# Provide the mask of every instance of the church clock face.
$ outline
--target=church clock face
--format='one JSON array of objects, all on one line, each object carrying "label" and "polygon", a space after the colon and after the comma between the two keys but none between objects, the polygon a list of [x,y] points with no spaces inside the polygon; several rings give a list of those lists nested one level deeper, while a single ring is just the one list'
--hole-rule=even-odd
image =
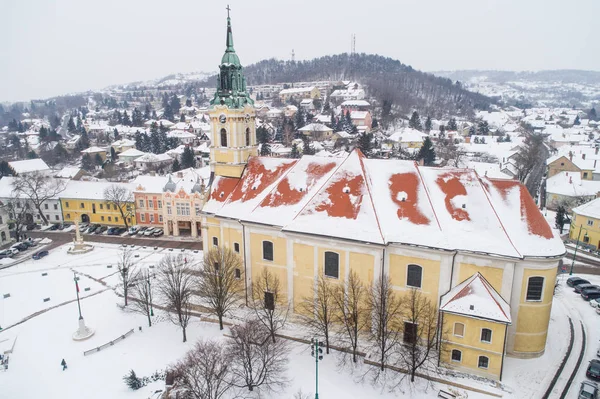
[{"label": "church clock face", "polygon": [[247,124],[250,120],[250,116],[251,115],[247,114],[245,116],[245,121]]},{"label": "church clock face", "polygon": [[220,123],[225,124],[227,120],[227,119],[226,115],[222,114],[219,117],[219,119]]}]

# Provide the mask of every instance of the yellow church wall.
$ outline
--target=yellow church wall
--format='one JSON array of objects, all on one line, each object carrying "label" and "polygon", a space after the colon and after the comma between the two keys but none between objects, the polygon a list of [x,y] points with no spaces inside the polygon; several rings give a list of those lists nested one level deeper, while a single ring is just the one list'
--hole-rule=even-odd
[{"label": "yellow church wall", "polygon": [[319,276],[324,276],[324,264],[325,252],[333,252],[339,254],[339,279],[329,278],[331,282],[336,283],[345,281],[346,271],[346,251],[340,250],[339,248],[325,247],[318,247],[317,254],[318,252],[318,270]]},{"label": "yellow church wall", "polygon": [[407,291],[413,288],[407,285],[407,267],[411,264],[419,265],[423,268],[422,273],[422,284],[421,288],[422,294],[426,296],[437,307],[439,300],[440,261],[411,256],[407,256],[395,254],[389,254],[389,273],[392,285],[396,289],[402,291]]},{"label": "yellow church wall", "polygon": [[314,297],[313,289],[315,280],[314,271],[314,247],[309,245],[294,243],[293,246],[293,274],[294,278],[293,285],[294,296],[293,300],[294,306],[294,311],[297,313],[303,313],[301,305],[304,299]]},{"label": "yellow church wall", "polygon": [[354,271],[358,276],[361,282],[367,287],[371,287],[373,283],[374,275],[374,259],[373,255],[356,252],[349,252],[349,261],[350,271]]},{"label": "yellow church wall", "polygon": [[[513,352],[523,352],[538,353],[544,351],[545,347],[553,296],[554,284],[556,277],[556,268],[550,269],[524,269],[522,278],[516,329],[516,334],[514,340]],[[541,301],[526,301],[526,295],[529,277],[535,276],[540,276],[545,278]]]},{"label": "yellow church wall", "polygon": [[[262,234],[251,232],[250,237],[251,255],[250,259],[252,266],[252,282],[260,278],[263,268],[267,268],[269,272],[278,278],[283,299],[288,297],[287,273],[287,252],[286,239],[275,235]],[[273,243],[273,261],[263,259],[263,241],[269,241]]]},{"label": "yellow church wall", "polygon": [[216,163],[215,166],[215,174],[220,176],[233,177],[240,177],[246,164],[232,165],[234,164],[220,164]]},{"label": "yellow church wall", "polygon": [[213,153],[214,155],[214,160],[217,162],[231,163],[235,162],[234,157],[234,152],[230,150],[224,149],[223,150],[216,148]]},{"label": "yellow church wall", "polygon": [[497,292],[502,292],[503,269],[494,267],[484,266],[480,266],[468,263],[460,263],[459,268],[460,266],[459,278],[458,283],[462,282],[469,278],[478,272],[482,274],[485,279],[490,283]]},{"label": "yellow church wall", "polygon": [[[474,373],[491,376],[499,379],[501,371],[503,358],[502,355],[504,348],[506,326],[500,323],[453,314],[443,313],[443,320],[444,324],[443,331],[443,349],[441,355],[441,361],[453,367],[468,369]],[[481,342],[481,330],[486,327],[492,331],[491,343]],[[454,334],[454,327],[455,323],[462,323],[464,326],[464,332],[462,337]],[[462,358],[460,362],[451,360],[451,353],[453,349],[462,351]],[[479,356],[486,356],[489,360],[489,364],[487,369],[478,367],[479,361]]]}]

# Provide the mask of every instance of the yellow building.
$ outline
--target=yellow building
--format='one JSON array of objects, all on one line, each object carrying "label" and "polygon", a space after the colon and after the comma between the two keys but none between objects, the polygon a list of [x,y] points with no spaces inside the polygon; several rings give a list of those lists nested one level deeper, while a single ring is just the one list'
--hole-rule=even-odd
[{"label": "yellow building", "polygon": [[281,100],[285,102],[291,100],[292,98],[297,100],[306,99],[319,99],[321,96],[320,92],[318,88],[314,86],[307,87],[301,87],[284,89],[280,91],[279,95]]},{"label": "yellow building", "polygon": [[[124,216],[127,220],[127,225],[131,226],[136,224],[135,213],[135,205],[133,201],[133,195],[134,185],[127,183],[118,183],[96,182],[80,181],[75,184],[70,184],[60,195],[60,199],[64,223],[74,223],[76,219],[80,222],[105,225],[110,226],[125,226]],[[132,195],[122,197],[129,200],[122,204],[122,213],[118,206],[105,200],[105,190],[110,188],[115,185],[124,187],[126,192]]]},{"label": "yellow building", "polygon": [[[227,139],[212,162],[215,167],[208,198],[202,209],[202,247],[227,246],[242,256],[246,291],[250,289],[264,268],[277,276],[293,311],[298,312],[301,301],[313,297],[316,278],[323,276],[334,284],[345,284],[351,272],[355,272],[365,285],[370,286],[380,278],[389,276],[395,290],[401,295],[417,290],[436,305],[466,281],[473,281],[495,290],[495,300],[502,299],[508,321],[487,320],[468,314],[445,313],[446,321],[462,322],[469,334],[463,336],[464,343],[480,352],[466,352],[462,368],[499,380],[502,354],[521,357],[535,357],[544,353],[557,266],[565,251],[562,241],[555,236],[525,187],[517,181],[480,178],[473,170],[420,167],[413,161],[368,159],[357,149],[345,158],[326,158],[313,156],[291,159],[251,156],[232,159],[241,149]],[[238,104],[224,88],[227,80],[222,68],[219,89],[213,101],[212,115],[239,111]],[[473,355],[486,350],[490,353],[487,370],[472,361]],[[492,343],[487,346],[480,343],[480,335],[470,332],[486,328],[492,331]],[[404,323],[404,332],[420,327]],[[228,19],[228,50],[232,28]],[[222,128],[213,122],[213,135]],[[249,101],[244,107],[251,116]],[[453,366],[446,357],[443,362]]]},{"label": "yellow building", "polygon": [[572,240],[579,240],[580,244],[590,245],[596,249],[600,248],[600,197],[589,202],[572,209],[572,221],[570,226],[569,237]]},{"label": "yellow building", "polygon": [[[567,156],[561,155],[557,155],[552,157],[547,160],[547,177],[550,178],[562,172],[576,172],[581,174],[581,179],[586,180],[593,180],[593,175],[597,166],[600,167],[596,159],[586,158],[586,154],[575,154],[571,154]],[[589,149],[594,151],[593,149]]]}]

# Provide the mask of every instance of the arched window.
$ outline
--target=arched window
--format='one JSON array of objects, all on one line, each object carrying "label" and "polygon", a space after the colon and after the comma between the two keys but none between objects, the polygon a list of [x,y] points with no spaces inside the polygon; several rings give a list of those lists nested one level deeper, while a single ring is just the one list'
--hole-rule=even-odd
[{"label": "arched window", "polygon": [[263,259],[266,260],[273,261],[274,256],[273,253],[273,243],[269,241],[263,241]]},{"label": "arched window", "polygon": [[246,146],[250,146],[251,144],[251,139],[250,128],[246,128],[246,137],[245,135],[246,141]]},{"label": "arched window", "polygon": [[542,298],[543,289],[544,281],[544,277],[535,276],[528,279],[528,283],[526,297],[526,301],[540,301]]},{"label": "arched window", "polygon": [[220,132],[220,141],[221,147],[227,147],[227,132],[223,127]]},{"label": "arched window", "polygon": [[489,358],[485,356],[479,356],[478,361],[478,367],[481,368],[487,369],[489,366]]},{"label": "arched window", "polygon": [[421,288],[422,280],[422,267],[417,265],[408,265],[407,276],[407,286],[412,287]]},{"label": "arched window", "polygon": [[453,349],[451,353],[451,360],[455,362],[461,362],[462,358],[462,353],[460,350],[454,349]]},{"label": "arched window", "polygon": [[453,333],[455,336],[462,337],[464,336],[465,325],[462,323],[456,322],[454,325],[454,329]]},{"label": "arched window", "polygon": [[6,234],[4,231],[0,233],[1,241],[6,241]]},{"label": "arched window", "polygon": [[334,252],[327,251],[324,255],[325,266],[324,267],[324,272],[325,276],[333,278],[339,278],[339,254]]},{"label": "arched window", "polygon": [[492,332],[491,330],[486,328],[482,328],[481,333],[481,342],[491,343],[492,337]]}]

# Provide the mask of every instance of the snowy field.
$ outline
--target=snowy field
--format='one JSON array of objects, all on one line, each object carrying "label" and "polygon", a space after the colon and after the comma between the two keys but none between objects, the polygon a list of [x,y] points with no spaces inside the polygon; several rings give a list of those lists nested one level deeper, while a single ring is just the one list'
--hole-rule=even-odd
[{"label": "snowy field", "polygon": [[[130,391],[121,379],[131,368],[140,376],[149,376],[156,371],[163,370],[183,356],[197,340],[202,338],[225,339],[217,325],[192,318],[188,331],[188,343],[181,343],[181,331],[160,312],[156,313],[153,326],[149,329],[144,316],[124,311],[116,305],[124,301],[110,289],[119,280],[115,274],[120,250],[118,245],[98,244],[93,252],[83,255],[67,255],[66,245],[52,250],[49,256],[39,261],[32,260],[0,271],[0,326],[5,328],[37,312],[43,313],[0,333],[0,349],[16,337],[14,351],[10,356],[9,370],[0,373],[0,398],[54,398],[69,399],[92,398],[126,398],[137,399],[153,397],[153,391],[165,388],[162,382],[156,382],[137,391]],[[452,377],[456,382],[497,393],[506,398],[522,399],[539,397],[551,378],[567,346],[568,330],[566,316],[577,312],[588,325],[590,357],[595,352],[598,339],[597,328],[600,317],[576,295],[567,289],[559,291],[553,310],[548,349],[542,358],[525,360],[507,358],[503,390],[473,379]],[[357,376],[367,365],[353,374],[347,369],[340,369],[335,355],[328,355],[320,364],[320,398],[387,398],[407,397],[419,399],[436,398],[440,389],[448,390],[448,385],[419,380],[413,387],[405,384],[394,391],[360,382]],[[266,397],[291,399],[299,389],[314,397],[314,361],[306,344],[290,343],[289,384],[285,391]],[[87,325],[97,330],[95,335],[84,342],[76,342],[70,337],[77,328],[78,313],[72,271],[81,272],[79,282],[82,298],[82,311]],[[141,266],[155,266],[165,254],[177,254],[181,251],[135,247],[134,251]],[[83,356],[84,351],[105,344],[132,329],[136,331],[131,336],[98,353]],[[486,398],[490,396],[460,389],[455,390],[471,399]],[[187,250],[183,253],[190,261],[199,260],[203,253]],[[59,362],[64,358],[69,368],[63,372]],[[11,297],[2,299],[9,292]],[[600,278],[592,276],[598,283]]]}]

